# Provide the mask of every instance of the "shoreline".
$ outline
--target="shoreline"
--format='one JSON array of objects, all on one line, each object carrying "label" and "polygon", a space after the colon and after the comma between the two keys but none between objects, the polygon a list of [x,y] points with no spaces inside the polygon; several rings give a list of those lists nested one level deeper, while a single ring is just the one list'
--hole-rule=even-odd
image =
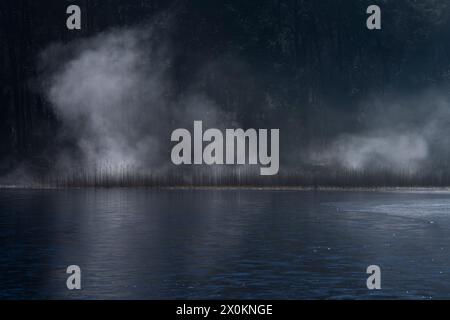
[{"label": "shoreline", "polygon": [[159,187],[151,186],[66,186],[62,187],[54,186],[40,186],[6,185],[0,185],[0,190],[69,190],[92,189],[106,190],[111,189],[136,189],[159,190],[181,190],[185,191],[194,190],[202,191],[217,190],[241,190],[282,191],[308,191],[331,192],[403,192],[426,193],[430,192],[437,193],[450,193],[450,187],[332,187],[322,186],[316,187],[294,186],[157,186]]}]

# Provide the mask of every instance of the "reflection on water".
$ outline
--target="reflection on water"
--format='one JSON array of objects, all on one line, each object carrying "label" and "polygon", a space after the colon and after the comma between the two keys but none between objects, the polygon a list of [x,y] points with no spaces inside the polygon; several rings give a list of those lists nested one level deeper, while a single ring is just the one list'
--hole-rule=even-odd
[{"label": "reflection on water", "polygon": [[[0,190],[0,298],[80,298],[84,299],[221,298],[285,298],[289,299],[318,298],[413,298],[417,299],[450,298],[450,195],[443,193],[392,193],[277,191],[261,190],[127,190],[123,189],[101,190]],[[373,264],[380,265],[382,272],[382,291],[368,291],[366,287],[366,267]],[[82,268],[82,291],[66,290],[66,267],[73,263]]]}]

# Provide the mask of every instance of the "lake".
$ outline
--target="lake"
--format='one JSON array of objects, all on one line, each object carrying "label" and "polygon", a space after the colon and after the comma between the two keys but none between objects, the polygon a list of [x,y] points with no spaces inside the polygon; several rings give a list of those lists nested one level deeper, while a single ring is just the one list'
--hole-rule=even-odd
[{"label": "lake", "polygon": [[[97,189],[38,190],[4,189],[0,191],[0,299],[389,299],[450,299],[450,192],[378,192],[214,189],[198,190]],[[81,266],[82,290],[68,290],[66,286],[66,268],[70,265]],[[366,267],[377,264],[381,269],[381,290],[368,290],[366,286]]]}]

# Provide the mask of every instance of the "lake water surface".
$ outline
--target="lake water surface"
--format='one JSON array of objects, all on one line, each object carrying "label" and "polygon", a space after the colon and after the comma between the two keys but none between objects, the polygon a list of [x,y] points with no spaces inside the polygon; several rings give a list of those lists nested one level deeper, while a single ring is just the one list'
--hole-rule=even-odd
[{"label": "lake water surface", "polygon": [[[371,299],[389,298],[426,299],[450,298],[450,194],[443,192],[324,192],[285,190],[165,190],[124,189],[36,190],[5,189],[0,191],[0,298],[5,299],[250,299]],[[66,287],[66,267],[78,264],[82,271],[82,291],[69,291]],[[369,291],[366,286],[366,268],[370,265],[381,266],[382,290]]]}]

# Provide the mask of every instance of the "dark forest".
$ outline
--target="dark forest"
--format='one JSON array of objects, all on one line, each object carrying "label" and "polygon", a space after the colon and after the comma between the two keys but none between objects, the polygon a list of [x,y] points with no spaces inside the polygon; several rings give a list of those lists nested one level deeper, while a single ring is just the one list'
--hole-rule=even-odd
[{"label": "dark forest", "polygon": [[[366,29],[366,9],[374,1],[358,0],[310,0],[206,1],[113,0],[57,1],[5,0],[0,3],[0,183],[5,185],[74,186],[301,186],[321,187],[449,186],[450,125],[450,5],[443,1],[385,0],[377,3],[382,9],[382,30]],[[118,150],[141,150],[140,142],[157,140],[152,148],[138,155],[146,160],[130,164],[112,159],[95,163],[85,157],[85,141],[97,139],[98,131],[73,124],[48,96],[56,85],[51,82],[60,71],[101,40],[130,28],[144,33],[149,30],[144,39],[149,64],[156,63],[161,76],[150,77],[160,88],[156,97],[135,98],[140,101],[124,107],[134,125],[133,117],[144,118],[124,140],[128,146]],[[275,177],[258,177],[250,167],[183,169],[170,164],[170,132],[201,116],[212,125],[251,128],[280,128],[280,174]],[[82,11],[82,30],[70,31],[65,27],[68,4],[78,4]],[[102,149],[95,145],[89,148],[100,154]],[[131,100],[126,94],[119,99]],[[145,108],[160,102],[161,106]]]}]

